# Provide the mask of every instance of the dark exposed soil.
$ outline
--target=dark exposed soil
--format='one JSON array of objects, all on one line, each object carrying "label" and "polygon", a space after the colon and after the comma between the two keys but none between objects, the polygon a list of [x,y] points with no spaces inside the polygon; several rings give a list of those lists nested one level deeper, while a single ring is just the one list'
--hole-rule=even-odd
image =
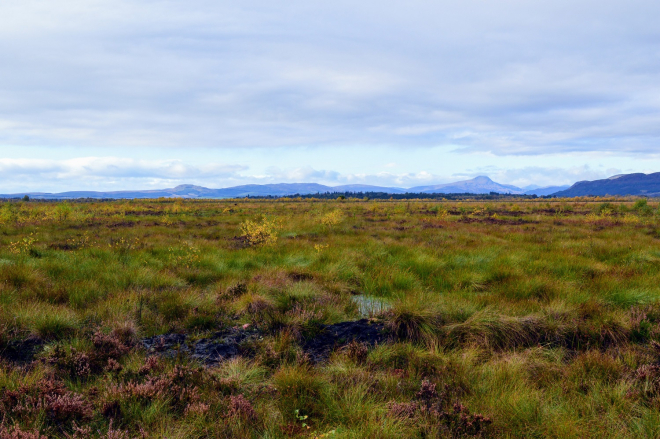
[{"label": "dark exposed soil", "polygon": [[106,227],[111,228],[109,229],[116,228],[135,227],[136,223],[134,222],[126,221],[122,221],[124,222],[112,223],[107,225]]},{"label": "dark exposed soil", "polygon": [[[219,332],[210,337],[197,340],[190,340],[186,334],[172,334],[160,335],[148,338],[142,340],[142,345],[151,354],[174,358],[180,355],[185,355],[211,365],[239,356],[250,356],[252,351],[247,347],[250,342],[259,340],[263,334],[257,329],[249,326],[249,328],[232,328],[228,330]],[[366,319],[355,321],[322,326],[317,335],[304,341],[301,347],[312,362],[319,362],[327,359],[332,351],[347,345],[354,341],[370,346],[385,342],[387,338],[383,323],[373,323]]]},{"label": "dark exposed soil", "polygon": [[234,249],[241,249],[246,248],[250,246],[250,244],[246,236],[235,236],[231,238],[226,238],[229,242],[229,248]]},{"label": "dark exposed soil", "polygon": [[12,340],[0,347],[0,358],[13,362],[20,363],[24,363],[31,362],[36,354],[39,352],[44,344],[43,340],[36,338],[29,338],[24,340]]},{"label": "dark exposed soil", "polygon": [[427,229],[438,228],[436,229],[444,228],[444,226],[443,225],[439,223],[430,222],[426,222],[422,223],[422,229]]},{"label": "dark exposed soil", "polygon": [[188,336],[185,334],[165,334],[151,337],[141,340],[142,344],[148,352],[161,354],[164,356],[173,357],[179,352],[189,353],[190,349],[186,343]]},{"label": "dark exposed soil", "polygon": [[[207,338],[193,339],[188,335],[180,333],[165,334],[142,339],[141,344],[149,354],[173,358],[184,356],[192,358],[209,365],[216,364],[238,356],[253,356],[253,350],[249,348],[250,342],[260,341],[262,334],[256,327],[237,327],[218,332]],[[303,341],[301,347],[311,361],[315,363],[326,360],[334,350],[340,349],[354,341],[369,346],[373,346],[387,341],[388,337],[384,330],[384,324],[363,319],[356,321],[351,321],[322,326],[316,335]],[[23,340],[13,340],[6,343],[0,350],[0,358],[14,363],[27,363],[33,361],[36,354],[41,351],[45,341],[35,338],[30,338]]]},{"label": "dark exposed soil", "polygon": [[311,280],[313,279],[313,275],[303,272],[292,272],[287,274],[288,277],[295,282],[305,281],[307,280]]},{"label": "dark exposed soil", "polygon": [[165,212],[156,210],[144,210],[142,211],[127,211],[126,210],[125,215],[130,216],[161,216],[165,215]]},{"label": "dark exposed soil", "polygon": [[521,225],[531,223],[531,221],[527,221],[523,219],[519,218],[515,219],[501,219],[489,217],[481,218],[464,217],[459,220],[459,222],[468,224],[473,223],[495,224],[498,225]]},{"label": "dark exposed soil", "polygon": [[69,251],[76,250],[80,247],[78,246],[73,244],[67,243],[54,243],[49,245],[49,248],[56,250]]},{"label": "dark exposed soil", "polygon": [[149,353],[173,358],[183,354],[208,364],[214,364],[243,354],[241,346],[245,341],[257,339],[261,336],[256,329],[249,328],[245,329],[233,328],[218,332],[211,337],[191,341],[186,334],[172,334],[160,335],[141,340],[142,344]]},{"label": "dark exposed soil", "polygon": [[371,346],[385,342],[388,338],[384,331],[384,325],[381,323],[373,323],[366,319],[362,319],[357,321],[347,322],[324,326],[318,335],[305,341],[302,346],[303,350],[307,353],[313,362],[319,362],[327,359],[332,351],[338,348],[345,346],[354,341]]}]

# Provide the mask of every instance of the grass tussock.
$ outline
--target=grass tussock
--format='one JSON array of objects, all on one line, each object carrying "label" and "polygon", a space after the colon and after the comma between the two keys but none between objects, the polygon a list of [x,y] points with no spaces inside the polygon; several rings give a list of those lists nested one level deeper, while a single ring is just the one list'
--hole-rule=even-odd
[{"label": "grass tussock", "polygon": [[424,295],[413,294],[397,298],[392,304],[391,309],[387,311],[385,317],[387,321],[386,326],[396,337],[407,340],[413,341],[432,341],[438,334],[442,323],[442,319],[438,311],[434,306],[432,299],[429,295]]}]

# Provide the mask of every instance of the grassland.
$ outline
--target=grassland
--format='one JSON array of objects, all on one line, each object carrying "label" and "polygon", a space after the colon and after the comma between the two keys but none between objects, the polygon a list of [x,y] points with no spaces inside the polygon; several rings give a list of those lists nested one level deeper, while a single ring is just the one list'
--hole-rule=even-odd
[{"label": "grassland", "polygon": [[[215,201],[159,200],[75,203],[2,202],[0,218],[0,438],[250,438],[617,437],[660,437],[660,216],[657,205],[641,200],[616,200],[468,202],[335,200],[283,200],[271,201],[237,200]],[[240,345],[240,355],[207,365],[181,350],[170,356],[146,351],[143,340],[163,334],[183,334],[192,342],[229,330],[253,334]],[[322,334],[327,325],[363,319],[383,334],[379,343],[340,341],[328,357],[311,359],[306,347]]]}]

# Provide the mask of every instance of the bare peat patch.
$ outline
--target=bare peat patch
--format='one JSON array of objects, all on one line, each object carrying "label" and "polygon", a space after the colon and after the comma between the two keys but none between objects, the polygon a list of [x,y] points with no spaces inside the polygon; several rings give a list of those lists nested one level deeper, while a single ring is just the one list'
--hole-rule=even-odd
[{"label": "bare peat patch", "polygon": [[[172,358],[186,356],[202,362],[207,365],[213,365],[230,359],[239,356],[249,357],[253,355],[252,350],[245,347],[251,342],[259,341],[264,334],[255,327],[239,328],[217,332],[213,336],[193,341],[187,334],[169,334],[159,335],[143,339],[141,343],[149,354]],[[387,341],[387,336],[382,323],[375,323],[367,319],[362,319],[357,321],[343,322],[331,325],[322,325],[316,336],[304,340],[301,345],[304,352],[312,362],[319,362],[327,359],[334,350],[339,349],[355,342],[369,346],[373,346]]]}]

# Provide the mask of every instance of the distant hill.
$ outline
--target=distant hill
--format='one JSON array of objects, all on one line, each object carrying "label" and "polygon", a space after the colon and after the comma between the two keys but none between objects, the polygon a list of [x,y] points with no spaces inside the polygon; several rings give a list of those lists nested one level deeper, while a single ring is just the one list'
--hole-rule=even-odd
[{"label": "distant hill", "polygon": [[620,195],[660,196],[660,172],[648,174],[639,173],[616,175],[606,179],[591,181],[581,181],[576,183],[566,190],[559,191],[551,194],[560,197],[591,196]]},{"label": "distant hill", "polygon": [[334,191],[331,187],[314,183],[281,183],[279,184],[271,184],[259,185],[255,184],[249,185],[244,185],[221,189],[213,189],[214,194],[211,198],[236,198],[250,196],[284,196],[298,194],[308,194],[312,193]]},{"label": "distant hill", "polygon": [[524,195],[530,195],[545,196],[550,195],[556,192],[565,190],[569,188],[569,185],[565,185],[561,186],[556,186],[538,187],[530,189],[525,190]]},{"label": "distant hill", "polygon": [[408,192],[437,193],[462,193],[485,194],[492,192],[507,194],[522,194],[524,191],[520,188],[515,186],[496,183],[487,176],[478,176],[478,177],[468,180],[445,184],[428,186],[419,186],[408,189]]},{"label": "distant hill", "polygon": [[332,192],[371,192],[406,193],[406,189],[364,185],[346,185],[334,187],[313,183],[280,183],[282,184],[244,185],[219,189],[213,189],[192,185],[180,185],[173,188],[154,190],[115,191],[100,192],[96,191],[73,191],[58,193],[31,193],[9,194],[0,195],[3,198],[15,198],[27,195],[36,199],[48,199],[105,198],[124,199],[128,198],[132,199],[168,197],[193,198],[239,198],[249,196],[286,196],[298,194],[310,194]]},{"label": "distant hill", "polygon": [[[284,196],[298,194],[307,194],[321,192],[336,191],[331,187],[314,183],[295,183],[291,184],[281,183],[283,184],[244,185],[220,189],[213,189],[192,185],[180,185],[172,188],[157,190],[113,191],[107,192],[85,191],[74,191],[58,193],[26,193],[31,197],[37,199],[64,199],[87,198],[149,198],[170,197],[193,198],[233,198],[249,196]],[[23,194],[11,194],[7,195],[0,195],[0,197],[11,198],[25,195]]]}]

